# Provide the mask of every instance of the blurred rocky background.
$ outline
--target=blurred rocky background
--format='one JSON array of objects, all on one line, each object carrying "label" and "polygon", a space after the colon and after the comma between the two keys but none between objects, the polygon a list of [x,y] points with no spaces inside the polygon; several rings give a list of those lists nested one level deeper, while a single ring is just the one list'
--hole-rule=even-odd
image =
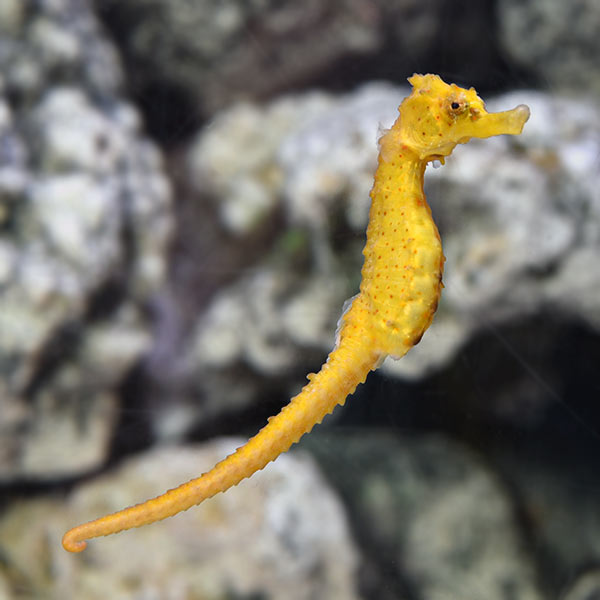
[{"label": "blurred rocky background", "polygon": [[[600,596],[600,412],[597,367],[600,360],[600,119],[599,4],[589,1],[346,0],[301,2],[264,0],[0,0],[0,598],[334,599],[479,600],[595,599]],[[447,254],[444,295],[434,323],[419,345],[400,361],[387,361],[347,403],[289,453],[242,485],[173,520],[91,543],[84,555],[70,556],[59,546],[63,531],[77,523],[140,501],[203,472],[251,435],[303,385],[307,373],[318,369],[331,348],[343,301],[357,292],[378,132],[393,121],[412,72],[438,72],[445,80],[476,87],[493,111],[528,103],[533,112],[522,136],[473,142],[458,149],[442,169],[427,169],[426,190]]]}]

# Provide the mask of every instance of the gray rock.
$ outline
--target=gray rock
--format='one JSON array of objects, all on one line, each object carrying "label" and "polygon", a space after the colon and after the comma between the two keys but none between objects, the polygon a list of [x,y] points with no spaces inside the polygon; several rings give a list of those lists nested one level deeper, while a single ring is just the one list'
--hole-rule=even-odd
[{"label": "gray rock", "polygon": [[[178,516],[154,525],[91,541],[84,555],[68,555],[59,544],[64,528],[143,500],[200,474],[241,444],[241,440],[221,439],[197,448],[162,448],[128,461],[117,471],[78,488],[67,502],[45,499],[17,502],[0,519],[0,545],[4,559],[0,579],[10,591],[6,597],[37,598],[77,598],[83,600],[125,597],[132,598],[175,598],[194,597],[212,599],[252,597],[299,600],[314,598],[349,600],[357,598],[355,578],[358,556],[349,534],[343,508],[307,456],[297,452],[282,456],[254,477]],[[50,577],[43,565],[54,564]]]},{"label": "gray rock", "polygon": [[503,0],[498,3],[499,34],[505,53],[515,61],[530,68],[550,89],[573,92],[578,94],[600,91],[600,69],[596,57],[600,49],[597,33],[600,26],[600,6],[593,0],[578,0],[571,2],[563,2],[559,0],[545,0],[541,2],[522,2],[518,0]]},{"label": "gray rock", "polygon": [[100,97],[110,98],[121,84],[123,76],[115,49],[102,34],[97,20],[87,0],[41,0],[24,10],[25,5],[18,0],[7,0],[1,3],[2,38],[0,44],[0,61],[7,87],[23,100],[35,98],[54,82],[78,84]]},{"label": "gray rock", "polygon": [[114,388],[151,343],[149,328],[142,315],[142,306],[164,280],[167,244],[171,231],[170,192],[157,149],[142,136],[138,112],[118,96],[121,75],[115,52],[103,37],[87,2],[69,0],[38,1],[28,9],[26,22],[18,3],[2,3],[6,18],[0,43],[0,201],[0,378],[2,454],[0,458],[0,481],[48,479],[86,472],[104,462],[116,415]]},{"label": "gray rock", "polygon": [[325,3],[314,0],[304,1],[301,12],[294,1],[252,0],[198,0],[191,2],[184,0],[105,0],[98,5],[119,42],[135,88],[139,90],[157,90],[169,97],[183,97],[189,110],[211,115],[234,102],[242,100],[261,100],[291,89],[303,89],[310,85],[347,88],[354,82],[376,77],[395,79],[429,68],[434,57],[443,55],[444,68],[453,73],[459,72],[474,85],[484,81],[498,85],[500,58],[494,34],[497,26],[489,1],[449,6],[442,0],[341,0]]},{"label": "gray rock", "polygon": [[[370,568],[384,579],[378,585],[384,589],[395,579],[420,598],[447,600],[458,598],[471,600],[517,598],[521,600],[541,600],[543,596],[537,584],[534,559],[528,553],[509,495],[495,475],[466,447],[438,436],[404,437],[400,440],[384,433],[356,435],[321,431],[306,437],[301,444],[314,453],[348,506],[350,517],[366,554],[373,563]],[[369,597],[378,597],[373,589]]]},{"label": "gray rock", "polygon": [[[522,511],[528,520],[531,538],[546,562],[545,580],[564,590],[568,583],[574,598],[587,598],[582,590],[596,589],[600,591],[598,573],[588,567],[600,563],[600,521],[598,511],[600,500],[600,483],[597,476],[597,462],[594,455],[583,444],[579,449],[575,443],[566,445],[560,441],[555,446],[547,449],[540,455],[537,450],[516,452],[506,448],[498,457],[504,471],[508,472],[522,502]],[[576,572],[581,574],[579,578],[575,577]],[[590,600],[596,597],[591,595]]]},{"label": "gray rock", "polygon": [[562,597],[563,600],[598,600],[600,597],[600,572],[596,569],[585,573],[577,578],[575,582],[571,585],[566,593]]},{"label": "gray rock", "polygon": [[112,1],[103,3],[123,36],[123,51],[133,66],[132,71],[138,83],[145,84],[160,82],[184,91],[210,113],[235,99],[256,98],[302,81],[334,64],[343,57],[362,54],[379,46],[380,11],[378,7],[366,7],[360,2],[345,0],[330,8],[315,0],[305,2],[301,11],[294,2],[250,1],[229,0],[225,1],[204,0],[195,2],[155,0],[137,0],[125,3]]}]

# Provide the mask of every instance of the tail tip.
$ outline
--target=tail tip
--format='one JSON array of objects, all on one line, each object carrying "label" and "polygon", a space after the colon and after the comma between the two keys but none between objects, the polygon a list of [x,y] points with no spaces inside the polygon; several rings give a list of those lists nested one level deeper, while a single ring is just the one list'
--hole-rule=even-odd
[{"label": "tail tip", "polygon": [[83,540],[77,540],[73,535],[72,530],[64,534],[62,541],[62,545],[65,550],[72,553],[78,553],[84,550],[87,546],[87,542]]}]

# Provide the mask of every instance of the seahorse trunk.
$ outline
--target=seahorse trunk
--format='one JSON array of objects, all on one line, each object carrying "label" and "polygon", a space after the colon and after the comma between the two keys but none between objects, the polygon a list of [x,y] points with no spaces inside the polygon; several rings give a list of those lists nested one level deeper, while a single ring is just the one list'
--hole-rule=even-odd
[{"label": "seahorse trunk", "polygon": [[363,382],[370,370],[376,367],[380,355],[363,342],[366,332],[358,332],[358,328],[344,326],[338,346],[330,353],[326,362],[318,373],[308,375],[309,383],[275,416],[250,440],[203,475],[145,502],[75,527],[65,534],[62,541],[64,548],[71,552],[79,552],[86,548],[86,539],[108,535],[161,520],[186,510],[202,501],[228,489],[263,468],[280,454],[286,451],[339,404],[344,404],[346,397],[353,393],[358,384]]}]

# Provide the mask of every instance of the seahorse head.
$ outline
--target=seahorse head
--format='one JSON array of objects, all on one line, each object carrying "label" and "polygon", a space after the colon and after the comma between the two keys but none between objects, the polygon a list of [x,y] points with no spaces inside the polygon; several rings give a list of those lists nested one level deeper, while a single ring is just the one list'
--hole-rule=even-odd
[{"label": "seahorse head", "polygon": [[511,110],[495,113],[487,113],[483,100],[477,94],[474,88],[466,89],[453,84],[447,84],[439,76],[430,74],[424,75],[415,74],[407,80],[413,85],[413,91],[402,103],[399,109],[400,117],[392,129],[392,138],[415,152],[421,160],[442,160],[450,154],[457,144],[466,143],[472,138],[483,138],[503,134],[519,134],[530,115],[528,106],[520,105]]}]

